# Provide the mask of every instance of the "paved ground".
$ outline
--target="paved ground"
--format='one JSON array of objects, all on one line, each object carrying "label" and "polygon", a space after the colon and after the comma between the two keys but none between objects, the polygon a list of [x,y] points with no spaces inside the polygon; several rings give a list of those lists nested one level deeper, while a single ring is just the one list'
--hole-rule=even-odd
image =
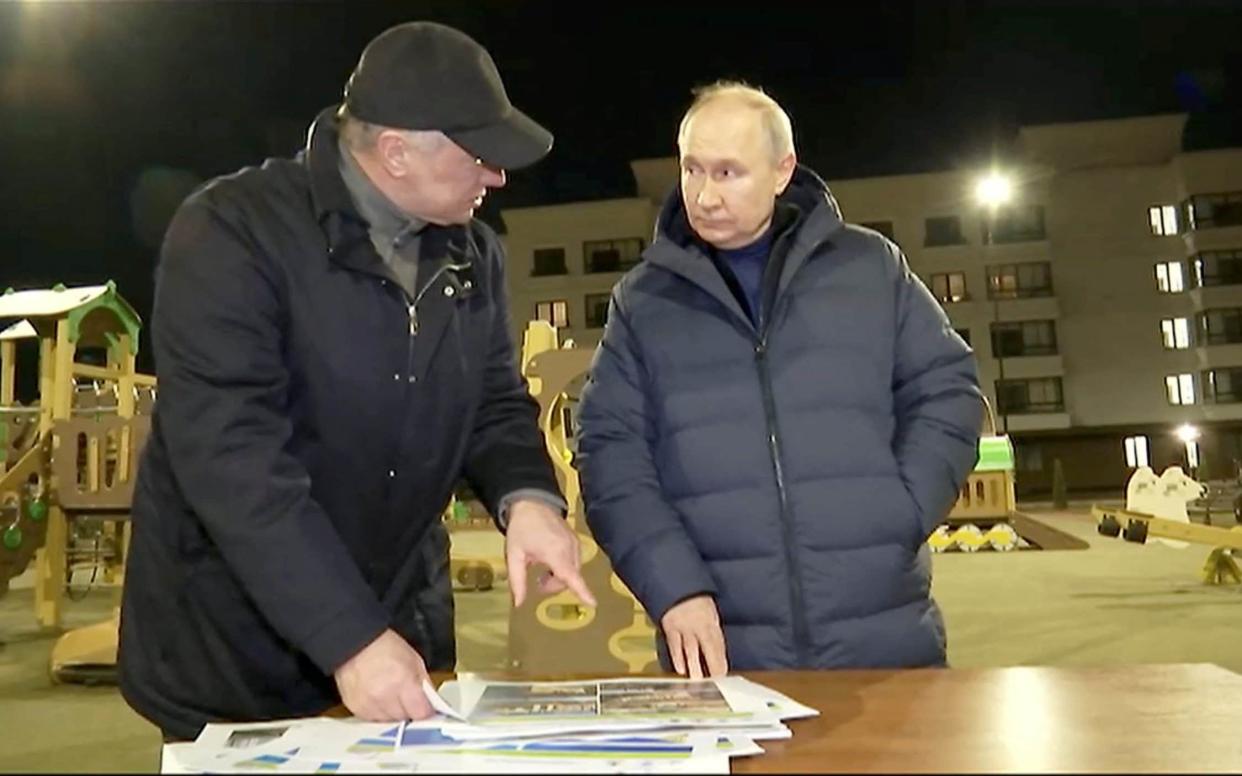
[{"label": "paved ground", "polygon": [[[1036,509],[1031,514],[1052,526],[1084,538],[1091,546],[1085,550],[936,556],[934,591],[944,610],[949,632],[950,661],[956,666],[1144,664],[1166,662],[1212,662],[1242,673],[1242,588],[1203,586],[1197,577],[1207,548],[1171,549],[1160,545],[1138,546],[1097,536],[1083,512],[1054,512]],[[126,708],[115,689],[50,685],[45,664],[55,634],[40,633],[34,626],[29,590],[15,590],[0,603],[0,771],[79,771],[108,772],[154,770],[159,746],[158,732]],[[507,648],[507,590],[499,588],[490,592],[458,594],[460,670],[483,670],[504,666]],[[88,624],[106,617],[112,601],[105,593],[69,606],[67,626]]]}]

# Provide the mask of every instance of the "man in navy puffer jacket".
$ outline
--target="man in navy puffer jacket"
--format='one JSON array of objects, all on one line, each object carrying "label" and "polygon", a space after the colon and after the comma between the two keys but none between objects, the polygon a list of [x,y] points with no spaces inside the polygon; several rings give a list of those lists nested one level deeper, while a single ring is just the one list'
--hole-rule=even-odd
[{"label": "man in navy puffer jacket", "polygon": [[944,620],[930,596],[930,559],[924,540],[947,513],[975,462],[983,407],[973,355],[893,242],[872,231],[847,224],[821,178],[796,162],[789,118],[770,97],[746,85],[721,83],[700,91],[679,131],[681,186],[664,205],[653,244],[612,293],[608,322],[580,406],[579,465],[590,527],[618,573],[660,627],[662,662],[695,678],[740,669],[936,666],[946,663]]}]

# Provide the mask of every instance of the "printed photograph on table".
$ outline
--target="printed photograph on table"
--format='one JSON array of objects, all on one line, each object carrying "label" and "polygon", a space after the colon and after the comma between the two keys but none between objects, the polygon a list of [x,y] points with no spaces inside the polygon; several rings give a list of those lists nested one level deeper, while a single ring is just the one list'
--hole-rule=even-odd
[{"label": "printed photograph on table", "polygon": [[700,718],[731,715],[736,713],[715,682],[641,682],[628,681],[623,683],[521,684],[500,683],[488,685],[469,715],[473,721],[502,718],[579,717],[634,717],[671,716]]},{"label": "printed photograph on table", "polygon": [[234,731],[228,736],[226,747],[236,749],[244,749],[259,746],[278,739],[288,731],[288,726],[280,726],[276,727],[268,727],[254,728]]},{"label": "printed photograph on table", "polygon": [[680,684],[656,683],[601,684],[601,715],[640,715],[645,716],[673,714],[679,716],[693,716],[700,717],[732,714],[733,710],[714,682],[706,681]]},{"label": "printed photograph on table", "polygon": [[599,685],[582,683],[565,685],[539,684],[498,684],[488,686],[470,715],[472,719],[555,716],[595,716],[599,714]]}]

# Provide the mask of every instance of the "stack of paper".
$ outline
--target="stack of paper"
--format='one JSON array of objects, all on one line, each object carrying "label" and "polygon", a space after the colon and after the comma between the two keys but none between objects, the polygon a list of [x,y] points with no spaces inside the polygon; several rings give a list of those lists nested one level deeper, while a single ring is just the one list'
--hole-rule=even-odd
[{"label": "stack of paper", "polygon": [[313,772],[336,773],[387,771],[428,773],[509,772],[728,773],[730,758],[764,753],[757,741],[789,738],[791,733],[784,720],[812,716],[817,712],[767,688],[739,677],[705,680],[624,679],[577,682],[493,682],[466,676],[444,684],[439,695],[428,685],[428,696],[440,714],[428,720],[398,723],[366,723],[351,719],[317,718],[261,723],[207,726],[195,742],[165,746],[163,773]]}]

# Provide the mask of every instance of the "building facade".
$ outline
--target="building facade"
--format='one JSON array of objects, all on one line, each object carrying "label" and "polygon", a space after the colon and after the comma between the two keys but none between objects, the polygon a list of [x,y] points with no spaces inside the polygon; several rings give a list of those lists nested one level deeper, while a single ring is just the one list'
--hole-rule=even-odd
[{"label": "building facade", "polygon": [[[1017,446],[1019,493],[1047,493],[1059,459],[1070,490],[1120,489],[1135,466],[1195,468],[1201,479],[1233,477],[1242,458],[1242,148],[1182,152],[1183,114],[1107,121],[1023,127],[1015,155],[995,170],[1011,183],[1012,194],[1005,203],[981,203],[976,190],[984,171],[968,170],[828,181],[848,221],[872,227],[896,241],[974,351],[998,430],[1012,435]],[[659,205],[677,183],[676,161],[670,158],[633,161],[635,198],[504,210],[514,333],[533,317],[550,320],[579,346],[594,346],[602,332],[609,290],[649,243]]]}]

